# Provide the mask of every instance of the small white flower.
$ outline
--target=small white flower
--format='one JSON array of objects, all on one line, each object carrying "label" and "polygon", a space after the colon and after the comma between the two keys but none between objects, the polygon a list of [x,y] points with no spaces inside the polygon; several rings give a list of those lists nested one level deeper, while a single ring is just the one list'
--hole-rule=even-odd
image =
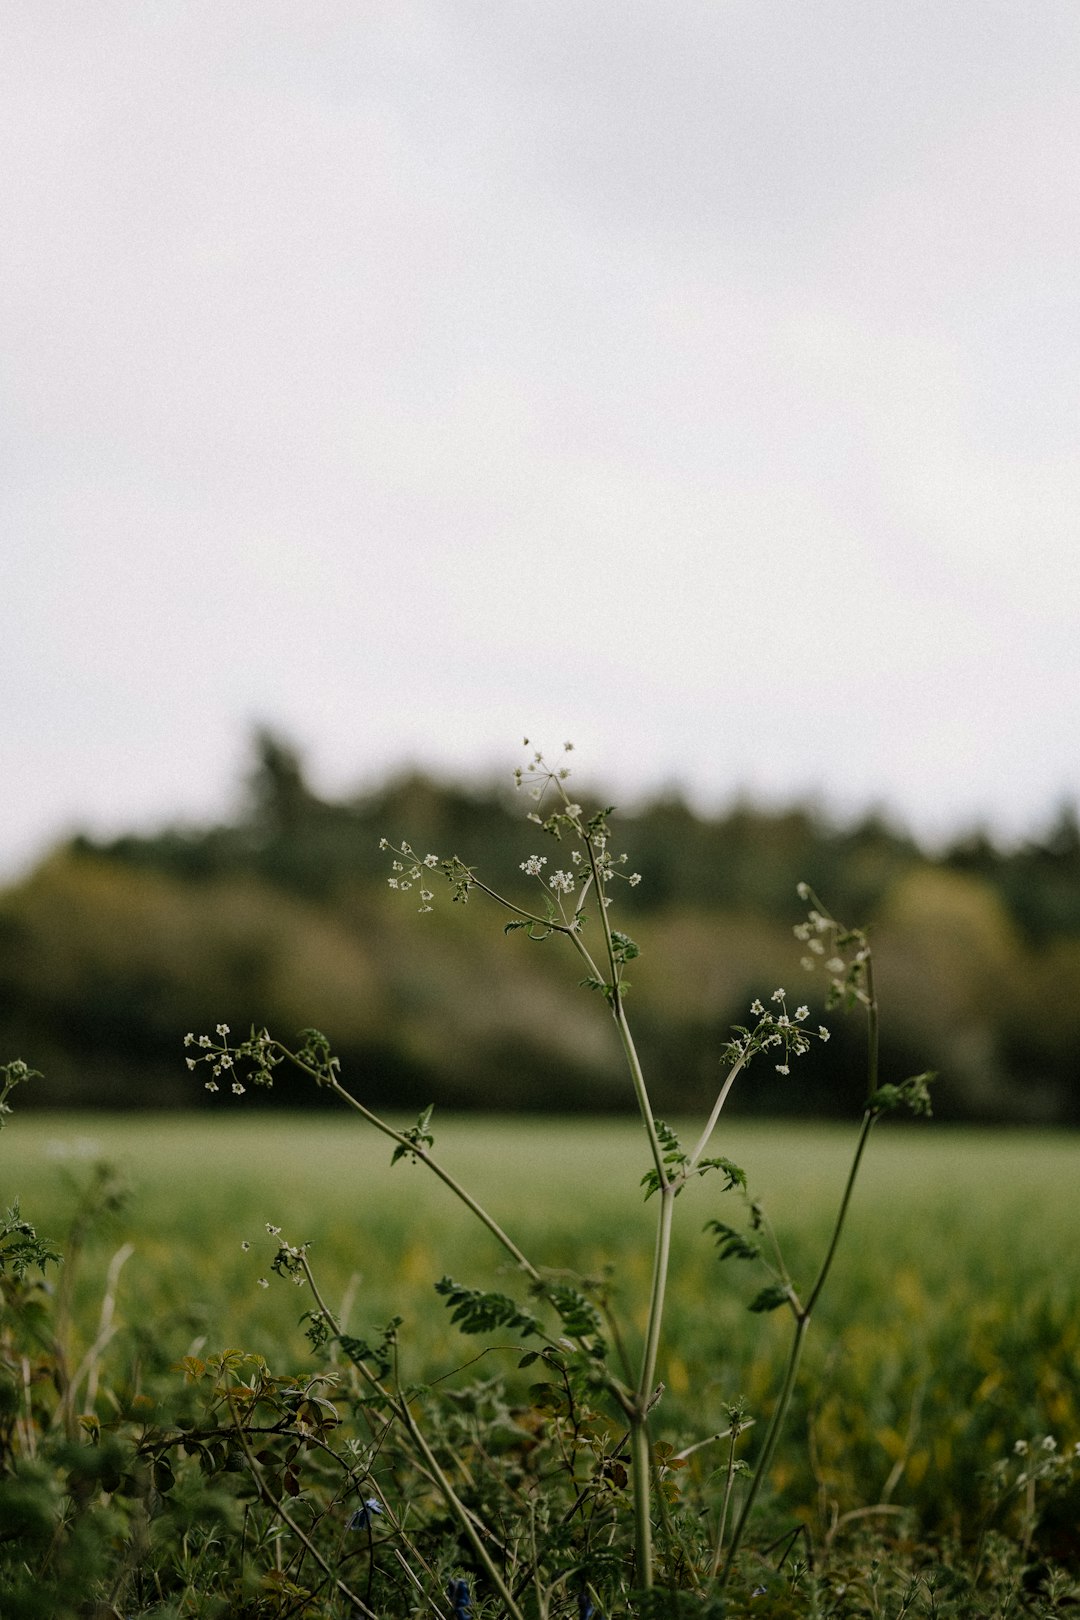
[{"label": "small white flower", "polygon": [[796,891],[798,898],[804,901],[809,899],[810,892],[809,887],[805,881],[800,881],[797,885]]},{"label": "small white flower", "polygon": [[779,987],[772,993],[771,1000],[775,1002],[782,1002],[786,993],[783,987]]},{"label": "small white flower", "polygon": [[818,1032],[820,1039],[824,1042],[828,1041],[830,1037],[830,1032],[827,1027],[823,1025],[818,1025]]},{"label": "small white flower", "polygon": [[755,999],[750,1008],[751,1013],[758,1016],[763,1015],[765,1008],[759,999]]},{"label": "small white flower", "polygon": [[395,890],[400,887],[399,880],[391,876],[388,880],[388,886]]},{"label": "small white flower", "polygon": [[575,880],[572,874],[558,869],[549,879],[549,887],[557,893],[570,894],[574,892]]},{"label": "small white flower", "polygon": [[815,965],[812,957],[805,956],[800,959],[800,965],[807,971],[812,971]]},{"label": "small white flower", "polygon": [[219,1089],[219,1088],[215,1080],[212,1079],[205,1083],[205,1089],[212,1093],[216,1093]]},{"label": "small white flower", "polygon": [[241,1244],[241,1248],[244,1253],[250,1250],[251,1246],[250,1242],[247,1240],[243,1240]]},{"label": "small white flower", "polygon": [[531,854],[524,862],[520,863],[520,869],[530,876],[540,876],[542,868],[548,858]]},{"label": "small white flower", "polygon": [[830,974],[839,975],[845,971],[845,963],[842,958],[835,956],[827,961],[825,965],[826,969]]},{"label": "small white flower", "polygon": [[216,1028],[218,1034],[223,1037],[227,1036],[230,1032],[230,1027],[224,1023],[219,1023]]},{"label": "small white flower", "polygon": [[193,1033],[189,1032],[184,1036],[184,1045],[189,1046],[194,1043],[195,1038]]},{"label": "small white flower", "polygon": [[189,1070],[194,1070],[197,1065],[197,1060],[189,1058],[185,1061]]},{"label": "small white flower", "polygon": [[642,880],[640,873],[635,872],[630,875],[628,879],[628,882],[631,887],[636,887]]},{"label": "small white flower", "polygon": [[389,847],[388,840],[384,837],[379,839],[379,851],[386,851]]},{"label": "small white flower", "polygon": [[264,1277],[260,1277],[258,1280],[258,1286],[265,1289],[269,1287],[268,1279]]},{"label": "small white flower", "polygon": [[1047,1435],[1042,1442],[1042,1450],[1049,1452],[1054,1452],[1057,1448],[1057,1443],[1055,1437],[1051,1435]]},{"label": "small white flower", "polygon": [[788,1075],[790,1072],[790,1067],[786,1064],[779,1064],[775,1066],[776,1072],[782,1075]]},{"label": "small white flower", "polygon": [[269,1236],[276,1236],[280,1235],[281,1230],[280,1226],[276,1226],[269,1223],[266,1223],[265,1229]]},{"label": "small white flower", "polygon": [[234,1094],[238,1096],[244,1094],[245,1088],[241,1082],[237,1080],[232,1083],[231,1089]]},{"label": "small white flower", "polygon": [[801,1021],[806,1019],[809,1014],[809,1010],[806,1005],[802,1005],[796,1010],[795,1017],[796,1021]]}]

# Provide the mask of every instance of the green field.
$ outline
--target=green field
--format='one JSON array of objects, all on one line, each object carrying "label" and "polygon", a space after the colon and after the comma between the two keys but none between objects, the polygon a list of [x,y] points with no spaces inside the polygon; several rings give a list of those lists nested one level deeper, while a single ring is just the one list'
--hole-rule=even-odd
[{"label": "green field", "polygon": [[[835,1270],[811,1328],[801,1387],[774,1481],[798,1509],[847,1512],[887,1496],[934,1527],[969,1523],[980,1511],[981,1476],[1019,1440],[1052,1433],[1062,1448],[1080,1440],[1080,1139],[1070,1135],[885,1124],[872,1139]],[[431,1284],[445,1272],[470,1285],[522,1292],[495,1244],[421,1166],[390,1166],[390,1145],[349,1116],[271,1117],[224,1105],[216,1116],[121,1117],[21,1113],[0,1139],[0,1196],[20,1195],[25,1213],[62,1247],[78,1196],[99,1159],[115,1165],[130,1188],[130,1201],[91,1232],[77,1266],[77,1314],[84,1337],[93,1336],[109,1257],[131,1243],[117,1287],[115,1356],[124,1355],[127,1329],[151,1330],[166,1355],[243,1345],[294,1371],[311,1355],[296,1322],[304,1303],[285,1281],[259,1288],[276,1246],[264,1229],[271,1222],[293,1243],[308,1242],[329,1299],[348,1302],[352,1330],[370,1334],[393,1313],[403,1315],[402,1352],[410,1377],[442,1374],[475,1354],[477,1345],[452,1333]],[[613,1265],[614,1293],[628,1337],[638,1330],[651,1260],[651,1214],[637,1186],[648,1162],[633,1122],[456,1118],[435,1121],[437,1155],[474,1191],[538,1264],[594,1273]],[[789,1333],[785,1312],[764,1318],[744,1309],[761,1281],[743,1262],[719,1265],[701,1227],[711,1215],[737,1222],[739,1199],[705,1180],[680,1198],[658,1430],[682,1446],[722,1426],[724,1404],[742,1394],[761,1416],[768,1412]],[[756,1123],[726,1127],[715,1147],[741,1165],[772,1217],[797,1281],[808,1279],[827,1234],[854,1137],[845,1129]]]}]

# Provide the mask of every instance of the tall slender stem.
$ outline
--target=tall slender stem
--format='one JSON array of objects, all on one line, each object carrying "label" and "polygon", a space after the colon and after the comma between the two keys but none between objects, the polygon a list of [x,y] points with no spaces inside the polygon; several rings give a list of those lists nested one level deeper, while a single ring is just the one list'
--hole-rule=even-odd
[{"label": "tall slender stem", "polygon": [[684,1167],[683,1175],[688,1176],[692,1174],[705,1151],[714,1131],[721,1112],[736,1078],[748,1061],[749,1052],[736,1062],[727,1076],[714,1104],[713,1108],[702,1132]]},{"label": "tall slender stem", "polygon": [[423,1145],[415,1143],[392,1127],[364,1105],[340,1084],[335,1077],[328,1084],[337,1096],[381,1132],[429,1168],[487,1229],[533,1282],[541,1282],[540,1271],[523,1253],[499,1224],[453,1175],[445,1169]]},{"label": "tall slender stem", "polygon": [[[846,1220],[855,1184],[869,1136],[878,1115],[874,1102],[879,1080],[879,1016],[873,981],[872,961],[868,951],[864,960],[865,989],[862,996],[867,1016],[867,1100],[854,1153],[825,1254],[805,1304],[800,1304],[792,1295],[796,1324],[783,1382],[763,1445],[723,1565],[720,1587],[726,1586],[762,1483],[770,1465],[790,1404],[812,1313],[832,1268]],[[718,1545],[713,1573],[720,1564],[720,1549]]]},{"label": "tall slender stem", "polygon": [[670,1265],[670,1252],[674,1207],[675,1185],[669,1182],[659,1193],[660,1202],[656,1233],[648,1319],[637,1392],[638,1402],[644,1412],[651,1400],[654,1387],[667,1279]]},{"label": "tall slender stem", "polygon": [[[759,1492],[770,1464],[783,1425],[794,1388],[810,1318],[804,1311],[798,1316],[782,1385],[754,1472],[734,1530],[723,1567],[720,1586],[725,1587],[729,1578]],[[721,1558],[719,1547],[716,1562]]]}]

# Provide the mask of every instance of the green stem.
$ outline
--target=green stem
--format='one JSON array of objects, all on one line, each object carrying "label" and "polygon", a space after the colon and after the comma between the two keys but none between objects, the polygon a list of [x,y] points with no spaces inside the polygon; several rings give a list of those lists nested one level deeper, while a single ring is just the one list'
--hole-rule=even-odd
[{"label": "green stem", "polygon": [[640,1409],[644,1412],[652,1398],[670,1259],[671,1234],[673,1222],[675,1185],[669,1182],[659,1192],[660,1204],[656,1235],[649,1312],[640,1375],[637,1387],[637,1398]]},{"label": "green stem", "polygon": [[[826,1252],[805,1305],[800,1305],[795,1295],[790,1296],[796,1319],[796,1326],[782,1386],[758,1461],[724,1562],[720,1584],[722,1589],[726,1586],[762,1483],[770,1465],[789,1407],[812,1313],[831,1270],[838,1248],[864,1152],[877,1115],[873,1100],[878,1088],[879,1064],[879,1014],[873,983],[872,962],[868,953],[865,959],[865,1003],[867,1014],[867,1100],[854,1153]],[[720,1550],[718,1546],[715,1564],[720,1563]]]},{"label": "green stem", "polygon": [[748,1061],[748,1052],[734,1065],[725,1080],[705,1126],[683,1169],[684,1176],[688,1177],[693,1174],[710,1141],[722,1110],[735,1080]]},{"label": "green stem", "polygon": [[[461,1526],[509,1613],[516,1620],[524,1620],[522,1613],[480,1538],[470,1513],[458,1496],[413,1417],[408,1401],[401,1393],[393,1394],[362,1364],[354,1362],[374,1390],[384,1397],[394,1415],[404,1426],[421,1457],[427,1472]],[[341,1329],[335,1317],[319,1293],[309,1264],[305,1257],[302,1261],[303,1270],[319,1306],[335,1339],[341,1339]]]},{"label": "green stem", "polygon": [[[452,1174],[441,1165],[422,1144],[416,1144],[379,1117],[344,1088],[336,1078],[331,1077],[328,1083],[333,1092],[351,1108],[359,1113],[378,1130],[428,1167],[489,1231],[523,1271],[536,1283],[541,1282],[540,1272],[518,1247],[498,1223]],[[327,1080],[303,1063],[297,1065],[325,1084]],[[297,1062],[295,1055],[288,1053],[293,1062]]]},{"label": "green stem", "polygon": [[875,1112],[868,1108],[863,1116],[856,1147],[826,1253],[802,1313],[808,1319],[825,1284],[833,1263],[847,1215],[853,1190],[869,1135],[877,1116]]},{"label": "green stem", "polygon": [[630,1416],[631,1470],[632,1474],[634,1506],[636,1569],[637,1579],[641,1588],[648,1589],[653,1585],[652,1534],[650,1511],[651,1480],[650,1475],[650,1448],[646,1414],[640,1411]]},{"label": "green stem", "polygon": [[[720,1581],[721,1591],[725,1588],[729,1579],[761,1486],[769,1467],[791,1401],[810,1318],[805,1311],[798,1316],[781,1389],[759,1457],[729,1545]],[[718,1545],[714,1568],[720,1564],[721,1550]]]},{"label": "green stem", "polygon": [[227,1391],[226,1398],[233,1424],[233,1431],[248,1464],[257,1490],[265,1505],[283,1522],[310,1554],[337,1591],[355,1608],[356,1612],[370,1620],[379,1620],[374,1613],[338,1576],[302,1528],[292,1517],[282,1502],[276,1498],[266,1485],[260,1465],[252,1450],[233,1402],[231,1391]]}]

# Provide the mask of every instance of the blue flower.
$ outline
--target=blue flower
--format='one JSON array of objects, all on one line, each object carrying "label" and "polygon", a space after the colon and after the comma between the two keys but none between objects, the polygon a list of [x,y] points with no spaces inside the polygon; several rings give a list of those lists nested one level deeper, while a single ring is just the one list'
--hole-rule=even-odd
[{"label": "blue flower", "polygon": [[369,1498],[353,1514],[348,1522],[347,1529],[356,1530],[369,1528],[372,1515],[381,1515],[384,1511],[382,1505],[377,1499]]},{"label": "blue flower", "polygon": [[472,1608],[468,1583],[463,1578],[451,1582],[448,1589],[448,1596],[451,1603],[454,1620],[472,1620]]}]

